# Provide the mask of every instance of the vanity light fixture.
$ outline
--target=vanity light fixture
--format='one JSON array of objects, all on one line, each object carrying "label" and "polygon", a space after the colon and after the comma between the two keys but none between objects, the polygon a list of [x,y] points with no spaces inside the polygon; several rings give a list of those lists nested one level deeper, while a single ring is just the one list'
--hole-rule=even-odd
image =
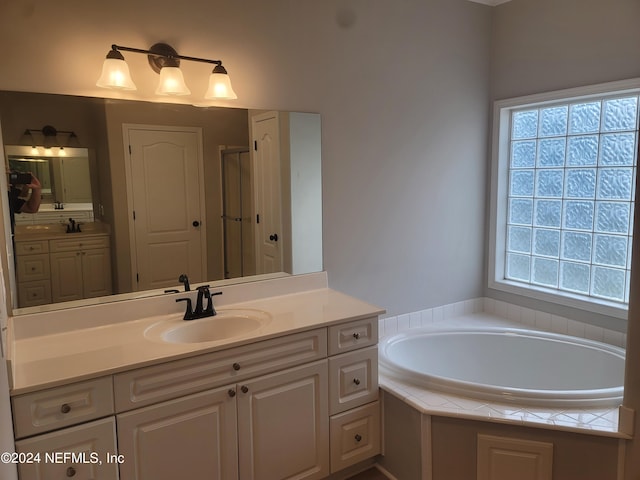
[{"label": "vanity light fixture", "polygon": [[[46,125],[41,129],[26,129],[23,135],[31,146],[33,155],[39,154],[39,148],[36,138],[42,138],[42,148],[43,146],[46,155],[52,155],[52,147],[58,148],[58,156],[65,156],[64,145],[70,146],[78,138],[74,131],[61,131],[50,125]],[[59,135],[66,135],[67,139],[63,141],[60,140]]]},{"label": "vanity light fixture", "polygon": [[222,65],[222,61],[180,55],[169,45],[162,43],[156,43],[147,50],[123,46],[114,45],[107,55],[103,66],[102,73],[96,84],[99,87],[124,90],[136,90],[127,65],[121,51],[146,54],[151,67],[155,72],[160,74],[159,84],[154,92],[158,95],[179,96],[192,94],[185,83],[182,72],[179,67],[181,60],[207,63],[215,65],[209,78],[209,86],[204,95],[204,99],[234,99],[238,98],[233,89],[227,71]]}]

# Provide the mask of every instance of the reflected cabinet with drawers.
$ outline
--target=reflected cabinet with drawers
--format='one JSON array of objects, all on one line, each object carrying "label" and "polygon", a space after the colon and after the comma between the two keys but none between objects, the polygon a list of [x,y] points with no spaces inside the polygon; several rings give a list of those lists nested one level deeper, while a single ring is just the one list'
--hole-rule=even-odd
[{"label": "reflected cabinet with drawers", "polygon": [[108,295],[112,294],[111,259],[109,241],[109,235],[81,235],[71,234],[66,238],[35,240],[15,240],[19,307],[27,307],[51,303],[63,302]]},{"label": "reflected cabinet with drawers", "polygon": [[[60,451],[84,452],[99,459],[100,463],[24,464],[19,466],[21,480],[78,478],[85,479],[157,480],[183,478],[232,480],[320,479],[380,453],[380,414],[377,373],[377,316],[260,341],[246,345],[123,372],[114,375],[12,397],[17,451],[26,453]],[[123,462],[106,462],[117,457]]]}]

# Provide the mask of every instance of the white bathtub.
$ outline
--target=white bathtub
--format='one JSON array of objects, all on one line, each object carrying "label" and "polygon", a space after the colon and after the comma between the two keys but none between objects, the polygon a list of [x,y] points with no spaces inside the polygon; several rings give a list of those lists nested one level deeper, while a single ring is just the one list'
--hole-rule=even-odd
[{"label": "white bathtub", "polygon": [[553,407],[575,407],[616,406],[622,403],[624,368],[624,350],[607,344],[569,336],[523,329],[485,327],[439,330],[413,329],[390,337],[381,341],[379,347],[381,371],[387,375],[443,392],[494,401]]}]

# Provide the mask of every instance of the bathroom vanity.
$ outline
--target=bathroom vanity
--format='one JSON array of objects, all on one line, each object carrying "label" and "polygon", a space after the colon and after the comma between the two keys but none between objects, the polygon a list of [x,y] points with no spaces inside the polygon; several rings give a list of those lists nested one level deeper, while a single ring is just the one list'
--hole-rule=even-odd
[{"label": "bathroom vanity", "polygon": [[[220,288],[224,295],[216,297],[219,316],[185,322],[175,301],[186,293],[79,309],[98,313],[86,328],[79,328],[83,312],[74,312],[65,320],[51,312],[14,327],[11,356],[13,379],[12,403],[17,452],[26,456],[39,454],[42,460],[19,464],[20,479],[45,478],[147,479],[192,478],[247,479],[322,478],[379,454],[381,444],[377,362],[378,316],[384,311],[327,288],[323,274],[312,274],[301,288],[294,277]],[[45,463],[46,452],[75,452],[76,456]],[[32,337],[29,332],[40,322],[49,321],[50,334]],[[105,320],[119,309],[120,322]],[[255,329],[233,326],[256,321]]]},{"label": "bathroom vanity", "polygon": [[109,228],[104,224],[96,222],[82,225],[83,232],[75,233],[66,233],[66,226],[62,224],[38,225],[16,225],[15,249],[19,307],[28,307],[46,304],[70,301],[109,295],[112,293],[110,241]]}]

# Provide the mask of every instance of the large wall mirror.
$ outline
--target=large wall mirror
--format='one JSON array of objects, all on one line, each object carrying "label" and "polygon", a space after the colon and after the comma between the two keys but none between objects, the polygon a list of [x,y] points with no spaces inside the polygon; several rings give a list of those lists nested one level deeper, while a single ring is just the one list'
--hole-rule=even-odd
[{"label": "large wall mirror", "polygon": [[[162,294],[184,288],[177,278],[186,272],[192,285],[236,283],[277,276],[303,274],[322,270],[320,118],[319,114],[217,107],[205,107],[59,95],[0,91],[0,117],[7,169],[34,174],[42,183],[42,202],[37,214],[16,212],[7,243],[13,315]],[[74,133],[73,143],[66,139],[47,139],[54,146],[46,150],[24,131],[46,125]],[[7,194],[2,201],[9,205]]]}]

